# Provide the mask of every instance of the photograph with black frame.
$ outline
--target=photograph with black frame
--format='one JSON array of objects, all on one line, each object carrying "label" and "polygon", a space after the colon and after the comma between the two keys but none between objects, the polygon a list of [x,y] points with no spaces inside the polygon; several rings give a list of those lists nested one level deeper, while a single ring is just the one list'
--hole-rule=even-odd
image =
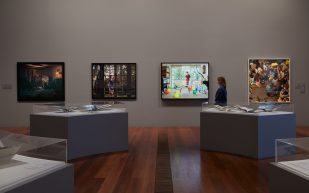
[{"label": "photograph with black frame", "polygon": [[20,102],[38,102],[42,101],[46,102],[61,101],[65,101],[65,62],[17,62],[17,100]]},{"label": "photograph with black frame", "polygon": [[209,62],[166,62],[161,64],[161,100],[203,100],[208,101],[209,97]]},{"label": "photograph with black frame", "polygon": [[136,76],[137,72],[136,63],[92,63],[92,99],[111,99],[115,100],[119,99],[128,100],[132,100],[136,99],[137,95],[136,80]]}]

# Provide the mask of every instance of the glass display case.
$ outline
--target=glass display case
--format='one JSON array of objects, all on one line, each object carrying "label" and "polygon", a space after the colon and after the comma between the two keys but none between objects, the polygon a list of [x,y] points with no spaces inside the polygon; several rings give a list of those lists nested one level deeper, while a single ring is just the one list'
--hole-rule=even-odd
[{"label": "glass display case", "polygon": [[281,167],[282,168],[289,170],[302,176],[307,178],[309,181],[309,137],[304,138],[281,139],[276,140],[276,157],[275,164]]},{"label": "glass display case", "polygon": [[67,141],[64,139],[60,139],[37,137],[25,135],[10,133],[11,132],[0,131],[0,192],[5,192],[28,182],[34,179],[37,179],[44,175],[58,170],[67,166]]},{"label": "glass display case", "polygon": [[267,113],[294,112],[294,105],[291,103],[283,103],[285,104],[277,103],[265,103],[261,104],[255,103],[241,103],[229,104],[225,106],[222,106],[206,102],[202,104],[202,111],[205,112],[220,112],[241,113],[257,113],[255,114],[262,113],[264,114]]},{"label": "glass display case", "polygon": [[4,165],[14,159],[16,155],[23,156],[31,157],[35,158],[52,160],[56,161],[67,162],[67,141],[64,139],[59,139],[39,137],[25,135],[10,133],[11,132],[0,131],[0,165]]},{"label": "glass display case", "polygon": [[126,111],[125,104],[121,102],[115,101],[99,101],[95,102],[74,103],[51,103],[37,104],[33,105],[33,113],[47,113],[66,114],[70,115],[79,114],[105,112],[124,112]]}]

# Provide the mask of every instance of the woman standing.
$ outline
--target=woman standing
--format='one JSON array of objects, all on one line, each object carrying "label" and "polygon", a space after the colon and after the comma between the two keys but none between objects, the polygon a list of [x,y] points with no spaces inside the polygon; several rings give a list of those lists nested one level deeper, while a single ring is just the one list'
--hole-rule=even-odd
[{"label": "woman standing", "polygon": [[217,79],[219,87],[217,90],[215,97],[215,103],[216,105],[225,106],[227,105],[227,96],[226,81],[224,77],[218,77]]}]

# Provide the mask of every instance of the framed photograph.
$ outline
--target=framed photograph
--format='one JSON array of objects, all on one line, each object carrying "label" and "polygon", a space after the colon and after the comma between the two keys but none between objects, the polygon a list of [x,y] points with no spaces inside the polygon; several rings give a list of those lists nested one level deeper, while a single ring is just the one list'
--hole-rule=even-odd
[{"label": "framed photograph", "polygon": [[136,75],[137,71],[136,67],[136,63],[92,63],[92,98],[95,99],[136,99],[137,94],[136,83]]},{"label": "framed photograph", "polygon": [[266,103],[270,102],[277,103],[290,103],[291,99],[290,85],[290,70],[291,64],[289,58],[283,58],[281,59],[249,59],[248,66],[249,94],[248,99],[249,97],[249,102],[254,103]]},{"label": "framed photograph", "polygon": [[52,102],[53,101],[65,101],[65,73],[64,62],[17,62],[17,97],[19,102],[25,102],[48,101]]},{"label": "framed photograph", "polygon": [[161,63],[161,99],[164,100],[203,100],[208,101],[209,97],[209,62],[203,62],[195,63],[197,62],[189,63],[180,63],[174,62],[176,63]]}]

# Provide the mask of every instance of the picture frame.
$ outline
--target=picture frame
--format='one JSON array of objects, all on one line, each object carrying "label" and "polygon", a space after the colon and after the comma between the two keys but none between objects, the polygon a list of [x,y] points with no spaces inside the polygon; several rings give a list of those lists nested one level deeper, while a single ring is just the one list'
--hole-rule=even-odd
[{"label": "picture frame", "polygon": [[136,100],[137,96],[137,63],[92,63],[91,75],[92,83],[92,99],[97,100],[107,99],[108,100]]},{"label": "picture frame", "polygon": [[[209,101],[209,72],[210,62],[161,62],[161,100],[165,101],[166,100],[201,100],[207,102]],[[173,69],[174,70],[178,71],[178,76],[171,75],[169,78],[167,75],[168,73],[172,73]],[[165,72],[168,71],[165,66],[169,66],[169,72]],[[186,78],[187,75],[189,75],[189,79]]]},{"label": "picture frame", "polygon": [[275,103],[280,104],[291,103],[291,59],[283,57],[281,58],[252,58],[248,59],[248,103]]},{"label": "picture frame", "polygon": [[65,62],[17,62],[17,102],[54,102],[65,101]]}]

